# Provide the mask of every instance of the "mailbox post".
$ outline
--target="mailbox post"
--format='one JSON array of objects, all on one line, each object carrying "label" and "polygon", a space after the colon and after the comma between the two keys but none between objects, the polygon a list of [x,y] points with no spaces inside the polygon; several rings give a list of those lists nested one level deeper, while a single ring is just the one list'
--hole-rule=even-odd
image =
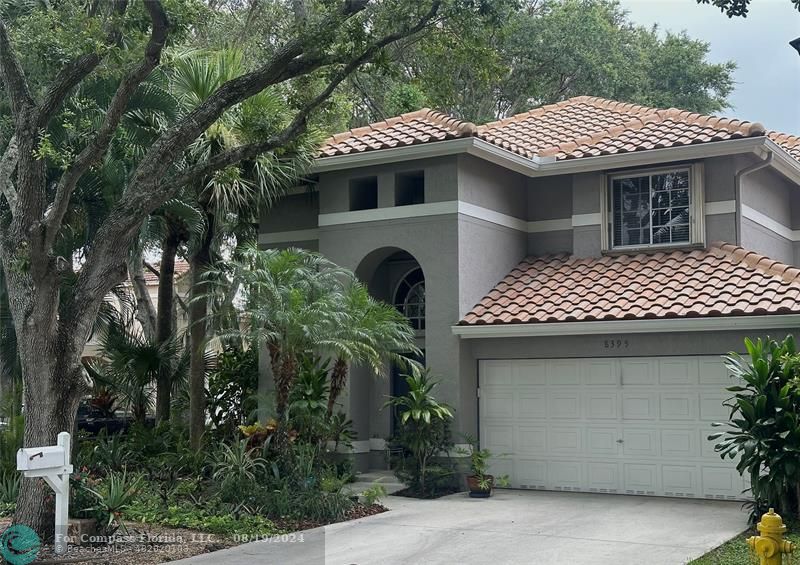
[{"label": "mailbox post", "polygon": [[67,540],[69,513],[69,479],[74,467],[70,464],[70,446],[71,440],[69,432],[62,432],[58,434],[57,446],[52,446],[20,449],[17,453],[17,469],[22,472],[26,478],[43,478],[56,494],[55,523],[55,553],[60,554],[66,553],[68,544]]}]

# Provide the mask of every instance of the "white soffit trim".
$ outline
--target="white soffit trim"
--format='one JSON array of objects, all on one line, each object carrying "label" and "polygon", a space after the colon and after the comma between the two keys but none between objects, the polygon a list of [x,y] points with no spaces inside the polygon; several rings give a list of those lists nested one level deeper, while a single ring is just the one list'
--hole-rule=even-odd
[{"label": "white soffit trim", "polygon": [[580,214],[573,215],[571,220],[572,226],[576,227],[585,226],[600,225],[602,222],[602,214],[600,212],[596,213]]},{"label": "white soffit trim", "polygon": [[800,230],[793,230],[770,217],[749,206],[742,204],[742,216],[749,219],[771,231],[784,238],[794,242],[800,241]]},{"label": "white soffit trim", "polygon": [[740,330],[763,330],[793,328],[800,328],[800,315],[796,314],[776,315],[746,316],[644,320],[628,320],[573,322],[551,322],[527,324],[488,325],[468,326],[452,326],[452,333],[464,339],[559,336],[572,335],[629,334],[642,333]]},{"label": "white soffit trim", "polygon": [[534,221],[529,221],[527,229],[528,233],[537,233],[557,231],[568,230],[572,229],[573,225],[572,218],[565,218],[561,219],[544,220]]},{"label": "white soffit trim", "polygon": [[258,237],[258,244],[267,244],[282,243],[302,241],[310,241],[319,239],[319,229],[307,229],[305,230],[300,230],[266,233],[260,233]]},{"label": "white soffit trim", "polygon": [[727,200],[723,201],[704,202],[705,216],[735,213],[736,209],[736,204],[735,200]]},{"label": "white soffit trim", "polygon": [[457,204],[458,213],[471,217],[524,232],[528,231],[528,223],[524,220],[517,218],[470,203],[459,201]]}]

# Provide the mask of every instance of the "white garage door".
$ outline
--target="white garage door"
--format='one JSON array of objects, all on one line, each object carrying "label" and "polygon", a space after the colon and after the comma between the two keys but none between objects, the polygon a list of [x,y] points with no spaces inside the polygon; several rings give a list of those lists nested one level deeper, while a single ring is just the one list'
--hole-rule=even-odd
[{"label": "white garage door", "polygon": [[610,358],[543,360],[490,360],[480,362],[479,382],[481,446],[503,456],[493,459],[492,472],[509,475],[514,488],[741,500],[745,483],[729,460],[722,461],[706,437],[717,430],[710,424],[728,419],[728,411],[721,403],[731,395],[723,389],[732,383],[719,357],[691,357]]}]

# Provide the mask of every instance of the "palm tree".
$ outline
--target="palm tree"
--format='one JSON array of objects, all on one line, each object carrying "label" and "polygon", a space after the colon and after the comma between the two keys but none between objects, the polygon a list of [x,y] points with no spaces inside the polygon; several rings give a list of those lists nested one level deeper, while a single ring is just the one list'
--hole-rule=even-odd
[{"label": "palm tree", "polygon": [[254,244],[243,247],[239,256],[229,264],[230,272],[208,271],[206,280],[213,280],[218,288],[236,284],[241,290],[241,307],[244,330],[235,329],[222,337],[245,336],[253,346],[265,345],[269,353],[276,393],[276,408],[280,418],[285,417],[290,394],[298,372],[298,360],[301,355],[330,342],[333,328],[348,324],[349,320],[342,308],[343,301],[339,297],[346,282],[353,280],[353,274],[337,266],[319,254],[300,249],[260,250]]},{"label": "palm tree", "polygon": [[[313,159],[320,136],[311,132],[283,154],[267,153],[253,160],[192,181],[184,190],[185,195],[203,213],[204,230],[196,245],[189,249],[190,276],[189,333],[191,361],[189,392],[190,398],[190,434],[193,447],[198,447],[204,430],[205,416],[205,390],[203,361],[208,334],[209,280],[203,274],[216,260],[223,245],[230,244],[230,235],[235,239],[239,227],[256,223],[259,205],[268,204],[296,184]],[[194,143],[185,156],[186,166],[203,161],[227,148],[272,135],[288,125],[287,106],[284,93],[266,90],[227,112]],[[246,71],[242,53],[235,49],[225,49],[218,51],[190,51],[179,54],[175,59],[171,76],[171,91],[179,101],[183,112],[189,112],[206,99],[222,84]]]},{"label": "palm tree", "polygon": [[365,365],[375,376],[384,376],[390,363],[396,363],[414,372],[416,367],[406,354],[417,355],[422,353],[415,344],[415,334],[407,319],[394,307],[373,298],[363,284],[354,280],[340,297],[342,310],[347,313],[348,323],[334,328],[334,334],[320,344],[323,347],[328,347],[335,352],[336,358],[331,374],[331,380],[327,411],[329,419],[332,415],[336,401],[345,387],[351,365]]}]

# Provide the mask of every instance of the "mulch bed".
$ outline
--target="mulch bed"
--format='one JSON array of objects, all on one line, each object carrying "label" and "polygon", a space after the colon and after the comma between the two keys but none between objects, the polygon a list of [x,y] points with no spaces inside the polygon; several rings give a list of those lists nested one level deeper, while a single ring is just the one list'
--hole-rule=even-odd
[{"label": "mulch bed", "polygon": [[[239,545],[236,541],[222,536],[206,534],[193,530],[171,528],[141,524],[128,524],[129,533],[133,538],[117,545],[71,546],[69,555],[55,556],[51,546],[44,546],[33,565],[59,564],[64,563],[102,565],[152,565],[186,558]],[[347,514],[342,521],[354,520],[378,514],[389,510],[380,504],[372,505],[356,504]],[[336,522],[275,520],[275,526],[286,532],[306,530]],[[10,524],[11,520],[7,518],[0,518],[0,532]]]},{"label": "mulch bed", "polygon": [[421,495],[416,491],[409,488],[394,492],[391,496],[397,496],[409,498],[424,499],[437,499],[446,496],[464,491],[458,488],[452,487],[454,488],[444,489],[431,494]]}]

